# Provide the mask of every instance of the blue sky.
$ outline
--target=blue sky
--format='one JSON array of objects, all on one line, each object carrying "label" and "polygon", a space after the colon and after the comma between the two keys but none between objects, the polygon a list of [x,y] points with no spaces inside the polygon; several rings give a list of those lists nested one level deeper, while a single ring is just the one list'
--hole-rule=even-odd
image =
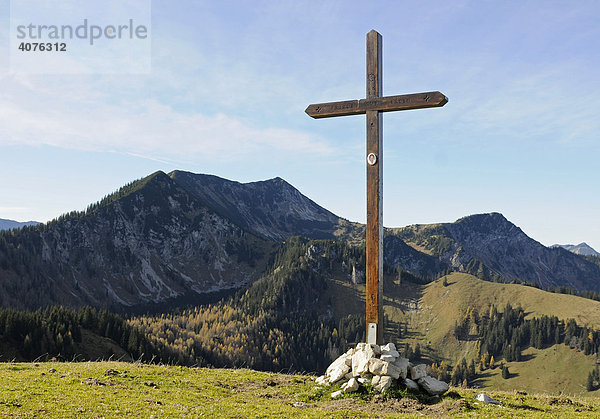
[{"label": "blue sky", "polygon": [[179,169],[212,174],[243,182],[282,177],[319,204],[350,220],[365,222],[365,122],[362,116],[314,120],[303,113],[309,103],[362,98],[365,94],[365,34],[373,28],[383,35],[384,95],[440,90],[450,99],[444,108],[391,113],[384,115],[384,221],[386,226],[452,221],[469,214],[498,211],[542,244],[586,242],[600,251],[600,198],[598,184],[600,165],[600,4],[596,1],[218,1],[152,1],[151,70],[148,74],[24,74],[9,71],[9,1],[0,1],[1,56],[0,65],[0,218],[46,221],[71,210],[80,210],[126,183],[155,171]]}]

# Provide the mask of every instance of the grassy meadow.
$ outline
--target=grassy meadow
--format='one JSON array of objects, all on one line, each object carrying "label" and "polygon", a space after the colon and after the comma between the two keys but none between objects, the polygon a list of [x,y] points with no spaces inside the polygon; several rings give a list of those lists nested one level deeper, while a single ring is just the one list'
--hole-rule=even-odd
[{"label": "grassy meadow", "polygon": [[[479,359],[477,340],[457,340],[453,333],[456,322],[464,317],[469,309],[474,309],[481,313],[486,313],[492,304],[502,311],[508,302],[514,307],[523,307],[527,318],[542,316],[556,316],[562,320],[575,319],[578,324],[596,328],[600,327],[600,302],[572,295],[556,294],[520,284],[507,284],[484,281],[464,273],[454,273],[425,285],[419,285],[408,282],[401,283],[391,277],[386,277],[384,287],[384,312],[387,318],[386,341],[394,341],[399,345],[420,343],[426,363],[445,361],[452,366],[462,359]],[[588,374],[595,366],[595,357],[569,348],[561,343],[542,349],[528,348],[524,350],[522,361],[506,363],[511,373],[510,379],[503,379],[499,368],[485,370],[474,384],[481,388],[504,390],[521,390],[538,393],[566,394],[576,396],[600,396],[600,389],[588,393],[585,387]],[[329,290],[334,306],[334,312],[342,315],[360,313],[364,306],[365,284],[354,285],[342,280],[333,279]],[[399,325],[407,330],[398,337],[397,332]]]},{"label": "grassy meadow", "polygon": [[84,362],[80,363],[0,363],[0,417],[98,418],[137,417],[153,418],[184,417],[332,417],[464,417],[476,415],[500,417],[598,417],[600,413],[600,401],[594,398],[586,398],[529,394],[523,391],[485,391],[499,401],[500,405],[485,405],[475,400],[476,390],[452,388],[440,401],[419,400],[416,396],[400,392],[385,396],[362,394],[347,395],[340,399],[332,400],[329,393],[338,387],[318,388],[310,376],[275,374],[242,369],[210,369],[114,362]]}]

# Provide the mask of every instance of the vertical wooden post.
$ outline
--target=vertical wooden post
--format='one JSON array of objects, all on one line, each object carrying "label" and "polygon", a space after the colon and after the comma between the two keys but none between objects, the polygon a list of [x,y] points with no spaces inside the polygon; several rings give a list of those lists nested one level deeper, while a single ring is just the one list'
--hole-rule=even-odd
[{"label": "vertical wooden post", "polygon": [[[366,242],[366,309],[367,343],[383,344],[383,216],[382,194],[383,190],[383,145],[382,116],[380,111],[370,110],[366,112],[366,127],[367,141],[366,145],[367,163],[367,219]],[[366,59],[366,100],[382,96],[382,38],[380,34],[373,30],[367,34]]]},{"label": "vertical wooden post", "polygon": [[366,125],[367,201],[366,262],[366,302],[367,342],[375,344],[383,343],[383,198],[383,150],[382,113],[384,112],[445,106],[448,100],[443,94],[437,91],[431,92],[383,97],[382,86],[382,36],[372,29],[366,36],[366,99],[310,104],[305,111],[312,118],[325,118],[351,115],[366,114]]}]

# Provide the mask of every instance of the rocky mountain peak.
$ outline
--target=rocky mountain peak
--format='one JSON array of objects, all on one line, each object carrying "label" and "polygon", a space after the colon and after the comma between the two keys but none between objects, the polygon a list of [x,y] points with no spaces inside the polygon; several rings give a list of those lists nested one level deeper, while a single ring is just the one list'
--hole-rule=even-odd
[{"label": "rocky mountain peak", "polygon": [[493,212],[494,213],[472,215],[459,219],[455,223],[447,224],[446,227],[452,237],[465,248],[477,248],[495,246],[506,246],[511,243],[514,244],[518,242],[531,242],[530,245],[539,244],[529,237],[518,227],[506,219],[502,214]]},{"label": "rocky mountain peak", "polygon": [[480,233],[509,232],[517,233],[522,231],[519,228],[509,221],[500,213],[494,212],[490,213],[470,215],[457,220],[453,225],[470,231]]},{"label": "rocky mountain peak", "polygon": [[598,252],[586,243],[582,242],[581,244],[575,245],[568,244],[566,245],[561,245],[557,244],[552,246],[554,248],[563,248],[575,254],[583,256],[595,256],[600,257],[600,253]]},{"label": "rocky mountain peak", "polygon": [[295,235],[301,235],[310,238],[333,238],[332,232],[340,219],[308,198],[286,181],[279,177],[263,181],[243,183],[226,180],[216,176],[177,171],[168,174],[174,181],[204,203],[209,208],[232,221],[241,227],[259,236],[272,240],[280,241]]},{"label": "rocky mountain peak", "polygon": [[452,223],[418,226],[411,226],[401,229],[397,233],[402,239],[417,249],[422,249],[448,264],[453,270],[471,273],[485,279],[500,280],[513,280],[517,279],[528,282],[534,282],[542,288],[563,285],[575,289],[600,290],[600,269],[592,263],[565,250],[548,248],[528,236],[518,227],[506,219],[501,213],[478,214],[464,217]]},{"label": "rocky mountain peak", "polygon": [[277,176],[278,177],[275,177],[261,182],[268,182],[276,184],[285,184],[291,186],[289,183],[282,178]]}]

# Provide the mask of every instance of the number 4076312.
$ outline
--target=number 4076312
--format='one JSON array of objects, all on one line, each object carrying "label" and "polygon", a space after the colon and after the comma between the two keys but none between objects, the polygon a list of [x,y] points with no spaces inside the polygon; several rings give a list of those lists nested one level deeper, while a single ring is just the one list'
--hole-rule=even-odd
[{"label": "number 4076312", "polygon": [[66,43],[37,43],[21,42],[18,49],[25,52],[34,51],[57,51],[62,52],[67,51],[67,47]]}]

